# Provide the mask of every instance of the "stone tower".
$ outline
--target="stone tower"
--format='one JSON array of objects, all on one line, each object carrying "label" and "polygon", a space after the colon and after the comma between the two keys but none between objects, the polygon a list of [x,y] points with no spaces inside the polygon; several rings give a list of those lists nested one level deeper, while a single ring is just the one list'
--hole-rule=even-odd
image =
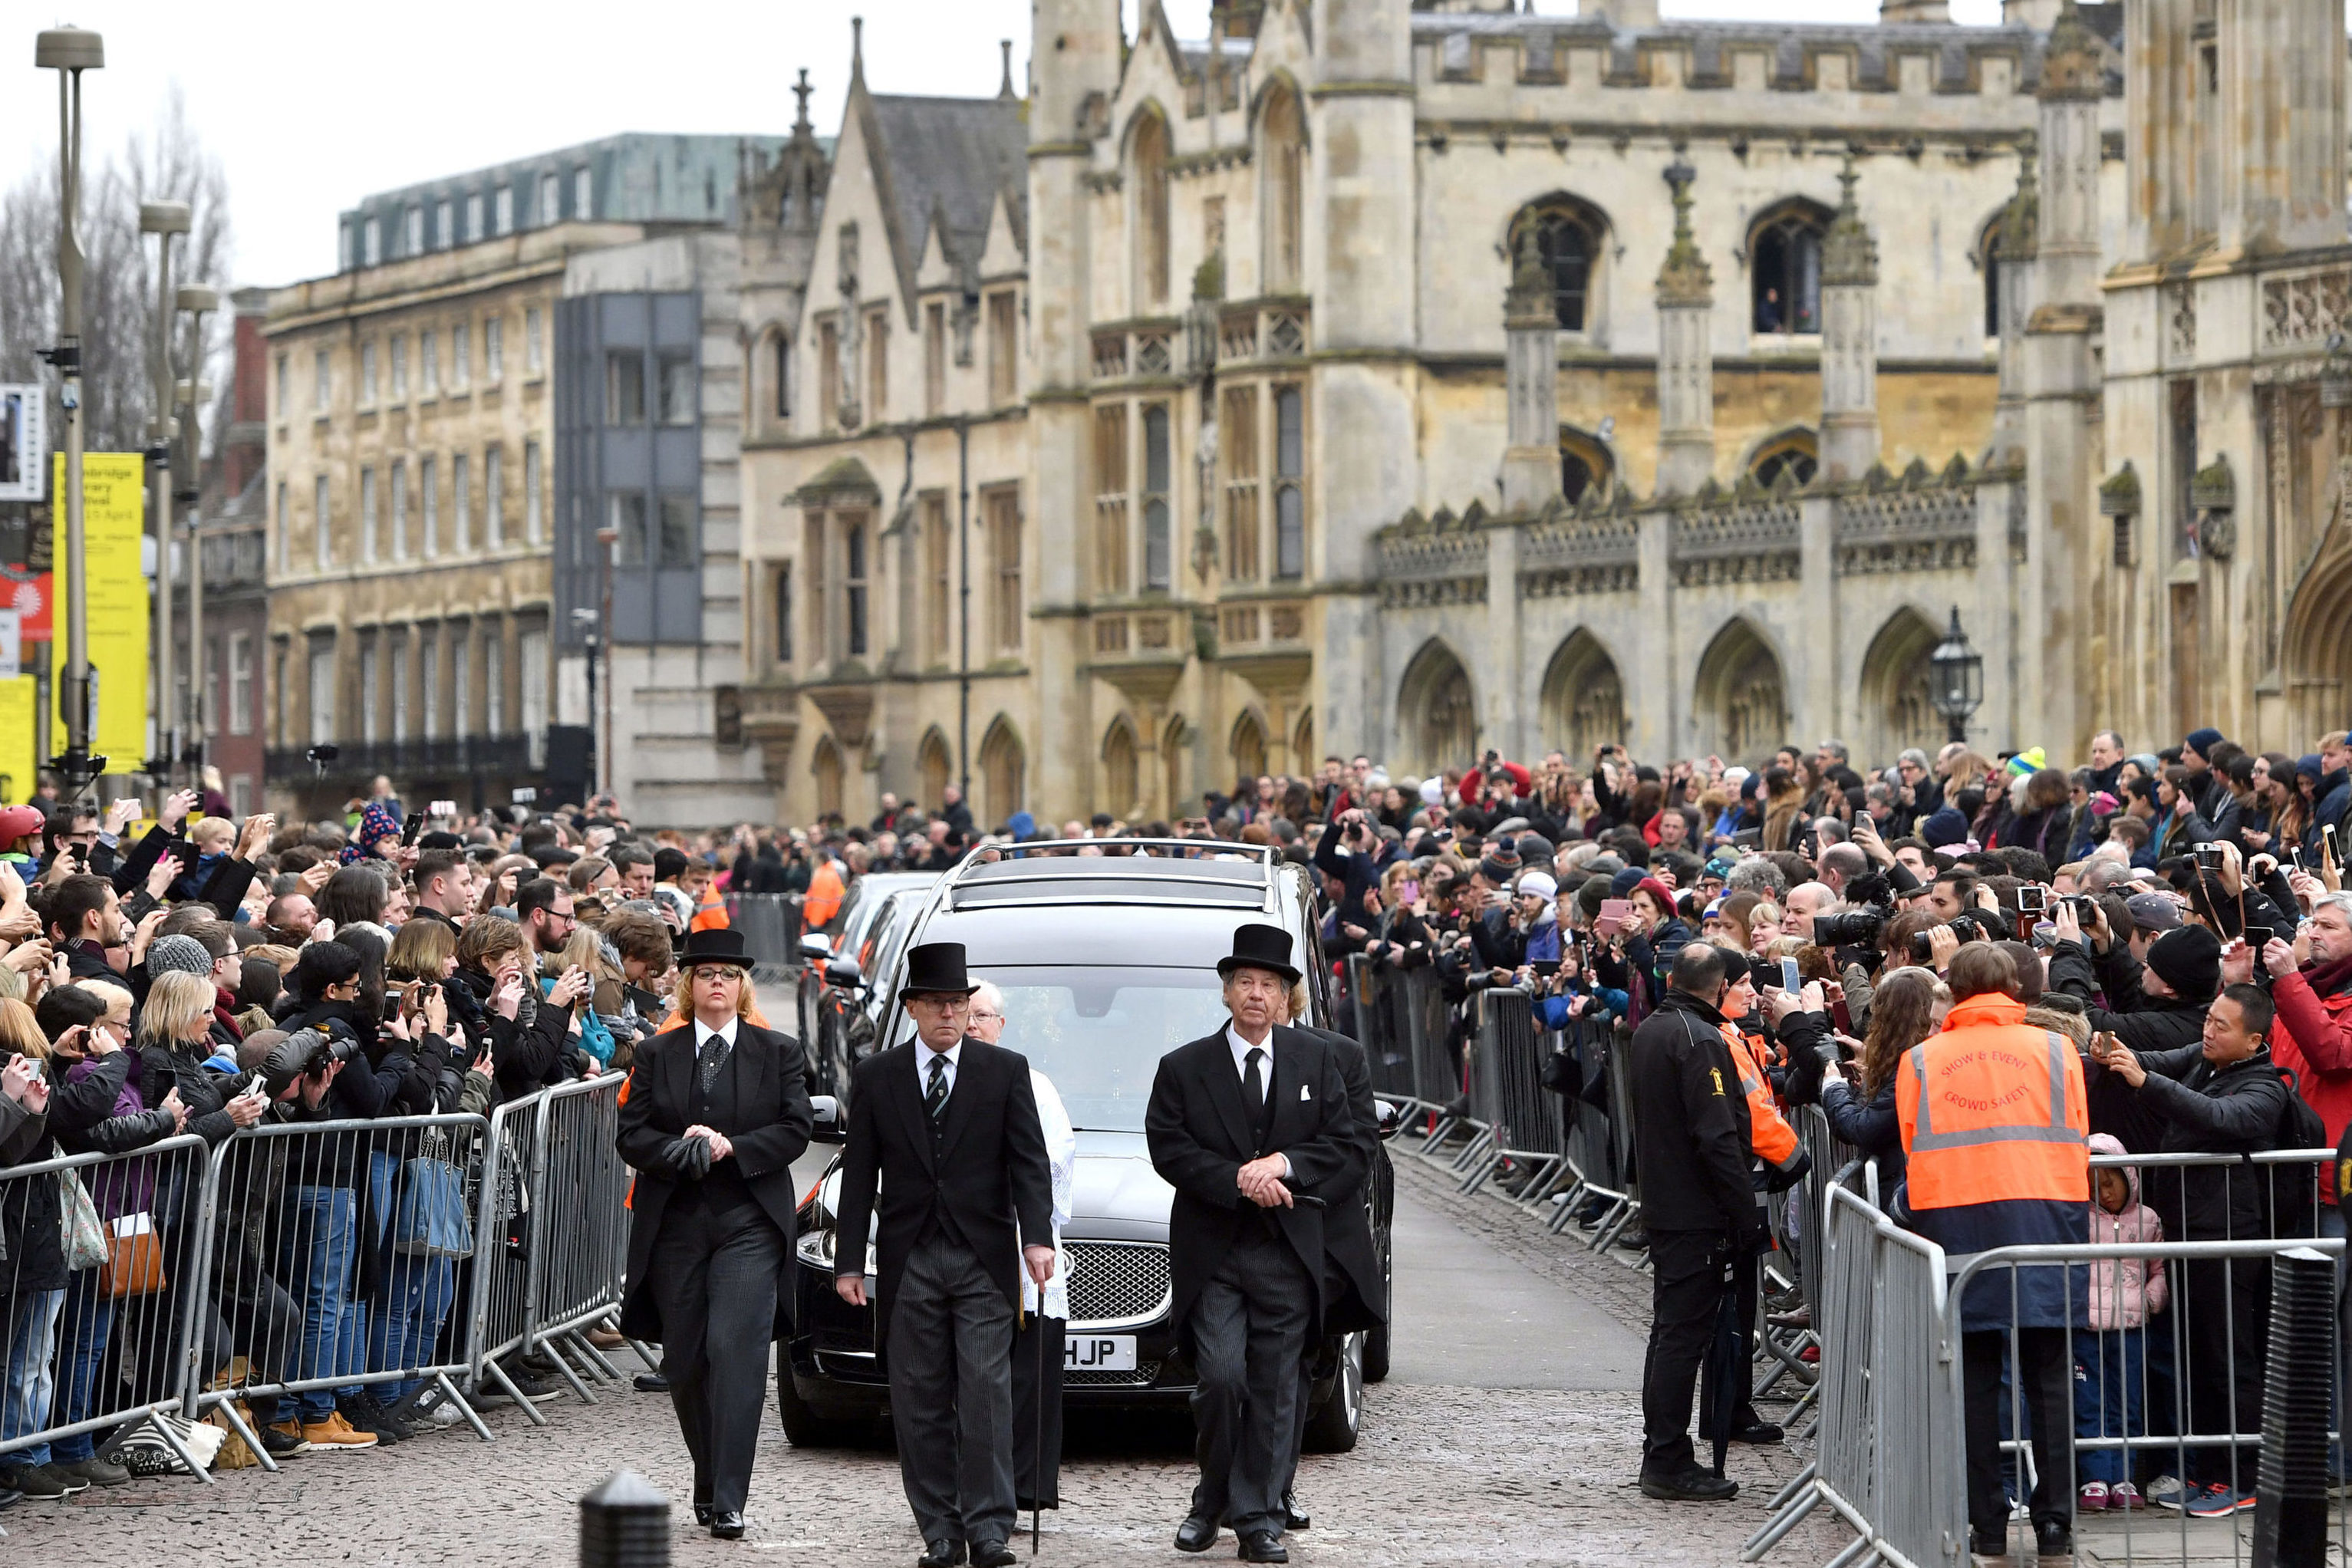
[{"label": "stone tower", "polygon": [[[1028,124],[1029,412],[1036,604],[1058,605],[1077,602],[1088,565],[1080,542],[1088,537],[1090,455],[1087,395],[1089,258],[1083,176],[1091,150],[1089,136],[1106,117],[1123,57],[1119,0],[1034,0]],[[1065,617],[1039,621],[1038,677],[1045,691],[1059,695],[1040,705],[1036,752],[1048,773],[1081,777],[1090,748],[1075,718],[1082,706],[1064,698],[1082,690],[1080,620]]]},{"label": "stone tower", "polygon": [[1822,247],[1822,294],[1823,319],[1821,460],[1823,476],[1832,482],[1859,480],[1877,463],[1881,447],[1876,381],[1876,294],[1878,272],[1877,249],[1854,200],[1858,177],[1850,151],[1840,176],[1843,196]]},{"label": "stone tower", "polygon": [[1690,217],[1693,169],[1679,161],[1665,172],[1675,212],[1674,238],[1655,284],[1660,341],[1657,374],[1660,416],[1659,448],[1654,489],[1659,495],[1692,494],[1712,478],[1715,460],[1711,334],[1712,274],[1694,238]]},{"label": "stone tower", "polygon": [[[1410,0],[1314,0],[1310,223],[1307,280],[1313,298],[1314,398],[1319,449],[1316,459],[1325,522],[1308,574],[1328,583],[1361,584],[1371,577],[1371,535],[1414,504],[1417,491],[1415,146]],[[1365,593],[1325,595],[1315,702],[1318,729],[1327,747],[1363,746],[1385,733],[1381,671],[1369,652],[1376,599]]]}]

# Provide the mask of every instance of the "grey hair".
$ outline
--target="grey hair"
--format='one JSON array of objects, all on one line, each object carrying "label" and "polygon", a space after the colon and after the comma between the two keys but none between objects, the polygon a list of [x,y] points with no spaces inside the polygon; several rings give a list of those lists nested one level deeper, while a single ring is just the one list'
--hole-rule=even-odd
[{"label": "grey hair", "polygon": [[2347,921],[2352,921],[2352,892],[2340,891],[2325,894],[2315,900],[2314,912],[2322,908],[2331,908],[2344,915]]},{"label": "grey hair", "polygon": [[1745,891],[1751,892],[1777,900],[1788,889],[1787,879],[1777,867],[1760,856],[1753,856],[1743,859],[1734,866],[1726,879],[1727,892]]},{"label": "grey hair", "polygon": [[982,980],[978,984],[971,999],[975,1004],[985,1003],[993,1011],[1002,1016],[1005,1005],[1005,999],[1000,988],[992,982]]},{"label": "grey hair", "polygon": [[1929,760],[1926,752],[1918,748],[1908,748],[1900,752],[1897,760],[1898,765],[1904,763],[1909,763],[1924,770],[1929,766]]}]

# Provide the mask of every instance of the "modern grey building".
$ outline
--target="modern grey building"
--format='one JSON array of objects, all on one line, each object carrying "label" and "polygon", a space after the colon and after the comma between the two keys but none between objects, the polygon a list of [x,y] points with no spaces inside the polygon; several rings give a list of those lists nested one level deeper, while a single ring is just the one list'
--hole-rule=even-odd
[{"label": "modern grey building", "polygon": [[339,218],[339,269],[349,271],[571,221],[595,220],[699,226],[733,224],[740,168],[748,150],[772,156],[787,139],[771,136],[658,134],[633,132],[367,196]]}]

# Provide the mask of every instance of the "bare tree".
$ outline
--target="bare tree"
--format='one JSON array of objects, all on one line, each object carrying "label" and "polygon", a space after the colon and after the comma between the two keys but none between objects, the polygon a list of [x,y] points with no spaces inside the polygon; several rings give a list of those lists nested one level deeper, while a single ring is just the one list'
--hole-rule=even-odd
[{"label": "bare tree", "polygon": [[[193,230],[176,243],[174,282],[227,288],[231,252],[226,176],[218,159],[204,148],[186,121],[183,98],[175,86],[149,134],[133,134],[123,150],[99,164],[86,147],[80,237],[86,258],[82,352],[85,445],[91,451],[140,449],[146,442],[154,403],[151,347],[156,298],[155,244],[139,232],[139,208],[142,200],[178,199],[191,205]],[[52,428],[58,416],[55,377],[37,356],[58,340],[61,302],[56,263],[59,217],[58,174],[53,151],[41,166],[0,195],[0,381],[43,382],[50,386]],[[192,363],[205,367],[194,378],[226,380],[229,327],[225,310],[206,318],[201,344],[183,319],[173,357],[184,376]],[[216,405],[202,413],[217,436]]]}]

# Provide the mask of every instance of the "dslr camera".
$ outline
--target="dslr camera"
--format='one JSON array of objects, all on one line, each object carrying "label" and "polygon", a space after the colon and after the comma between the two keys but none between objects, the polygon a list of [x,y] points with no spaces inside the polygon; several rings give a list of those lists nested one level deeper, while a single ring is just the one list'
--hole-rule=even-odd
[{"label": "dslr camera", "polygon": [[339,1020],[323,1028],[310,1027],[298,1031],[272,1049],[263,1066],[267,1095],[273,1100],[297,1079],[305,1077],[322,1077],[333,1062],[349,1060],[362,1054],[362,1043]]},{"label": "dslr camera", "polygon": [[1822,949],[1846,946],[1874,947],[1890,912],[1876,906],[1815,916],[1813,922],[1813,942]]}]

